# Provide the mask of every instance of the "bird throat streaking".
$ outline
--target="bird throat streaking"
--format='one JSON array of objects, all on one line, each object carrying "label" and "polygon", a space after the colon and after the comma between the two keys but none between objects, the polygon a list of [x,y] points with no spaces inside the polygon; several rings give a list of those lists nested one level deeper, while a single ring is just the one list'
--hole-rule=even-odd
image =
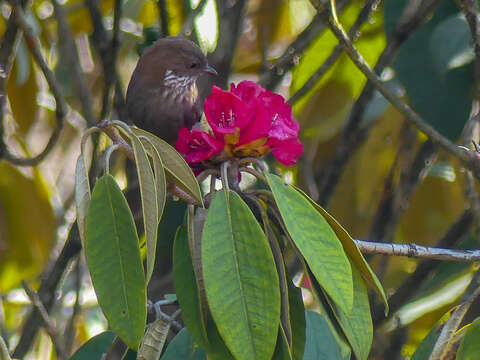
[{"label": "bird throat streaking", "polygon": [[202,73],[216,74],[215,70],[208,65],[206,57],[195,43],[181,37],[168,37],[157,41],[145,51],[139,60],[130,80],[128,87],[126,99],[129,118],[136,126],[153,133],[173,145],[178,137],[178,131],[184,127],[190,128],[201,119],[202,112],[202,100],[198,95],[196,80]]}]

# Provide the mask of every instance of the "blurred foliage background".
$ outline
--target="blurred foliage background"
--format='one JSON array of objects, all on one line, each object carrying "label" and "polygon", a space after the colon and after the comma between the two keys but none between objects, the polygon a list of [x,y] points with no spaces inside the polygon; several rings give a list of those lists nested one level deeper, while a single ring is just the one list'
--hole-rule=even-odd
[{"label": "blurred foliage background", "polygon": [[[184,35],[199,43],[220,75],[213,81],[222,88],[242,79],[252,79],[288,98],[301,127],[305,152],[296,168],[276,168],[320,202],[357,239],[471,249],[479,247],[476,185],[463,165],[414,128],[401,114],[380,95],[351,61],[307,0],[13,0],[0,2],[1,127],[0,176],[0,331],[17,358],[55,359],[51,343],[21,286],[24,280],[37,291],[69,353],[106,327],[90,283],[76,232],[73,199],[75,161],[80,152],[80,140],[84,130],[104,118],[128,120],[125,116],[124,93],[139,54],[160,36]],[[445,0],[403,1],[337,0],[338,17],[360,52],[391,90],[413,106],[423,119],[449,140],[471,148],[471,140],[478,140],[477,100],[474,43],[461,1]],[[372,307],[376,333],[371,359],[407,359],[436,322],[458,301],[476,270],[472,264],[418,260],[409,258],[370,256],[370,261],[391,298],[391,313],[385,319],[379,306]],[[169,291],[171,242],[174,230],[183,217],[183,205],[175,203],[165,215],[160,232],[157,281],[152,281],[151,296]],[[48,66],[66,104],[66,114],[59,112],[60,102],[31,49],[36,46]],[[103,137],[92,144],[92,179],[101,172],[99,158],[106,141]],[[54,140],[42,159],[26,164],[20,159],[41,154],[52,135]],[[125,159],[119,156],[116,167],[117,180],[125,182]],[[480,304],[474,304],[467,319],[479,314]],[[208,88],[213,85],[203,78],[200,86]]]}]

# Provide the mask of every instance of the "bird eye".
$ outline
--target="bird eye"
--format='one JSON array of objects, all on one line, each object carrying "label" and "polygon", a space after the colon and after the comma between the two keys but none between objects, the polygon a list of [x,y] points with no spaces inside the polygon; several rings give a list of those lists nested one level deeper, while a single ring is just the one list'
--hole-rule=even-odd
[{"label": "bird eye", "polygon": [[192,69],[197,67],[198,65],[198,64],[194,62],[195,63],[191,63],[190,68]]}]

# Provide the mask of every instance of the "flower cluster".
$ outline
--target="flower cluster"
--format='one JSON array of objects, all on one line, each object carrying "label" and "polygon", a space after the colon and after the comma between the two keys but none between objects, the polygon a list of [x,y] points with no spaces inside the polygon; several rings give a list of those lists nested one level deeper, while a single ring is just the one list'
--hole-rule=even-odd
[{"label": "flower cluster", "polygon": [[208,132],[194,128],[190,132],[186,127],[180,130],[176,146],[177,150],[185,156],[186,161],[193,167],[198,167],[203,161],[230,158],[238,158],[250,156],[259,157],[264,155],[271,151],[278,161],[287,166],[295,164],[297,159],[303,153],[303,146],[298,138],[299,130],[299,124],[294,119],[290,105],[285,102],[283,97],[265,89],[253,81],[242,81],[237,85],[231,84],[231,91],[225,91],[217,87],[213,87],[211,95],[205,101],[204,112],[212,132]]}]

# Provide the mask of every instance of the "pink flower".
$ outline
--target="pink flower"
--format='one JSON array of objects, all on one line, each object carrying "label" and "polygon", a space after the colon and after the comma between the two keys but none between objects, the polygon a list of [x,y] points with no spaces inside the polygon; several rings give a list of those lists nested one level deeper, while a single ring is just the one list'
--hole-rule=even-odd
[{"label": "pink flower", "polygon": [[272,146],[272,153],[278,161],[284,165],[289,166],[294,165],[299,157],[303,154],[303,145],[298,138],[291,138],[284,141],[278,143],[274,146]]},{"label": "pink flower", "polygon": [[224,136],[228,134],[234,134],[245,129],[250,122],[253,114],[251,110],[251,105],[244,102],[241,98],[230,92],[226,91],[214,86],[211,94],[206,100],[204,104],[204,111],[208,122],[212,129],[215,136],[218,140],[224,141]]},{"label": "pink flower", "polygon": [[271,151],[278,161],[287,166],[295,164],[303,152],[303,146],[298,138],[300,125],[293,117],[291,106],[285,102],[283,97],[263,88],[257,83],[250,81],[243,81],[236,85],[231,83],[231,91],[226,91],[214,86],[211,94],[205,101],[204,109],[207,120],[213,132],[213,136],[208,133],[194,129],[191,134],[186,128],[180,131],[177,143],[177,149],[186,155],[186,161],[190,164],[198,164],[224,151],[223,157],[238,158],[249,156],[260,157]]},{"label": "pink flower", "polygon": [[223,142],[216,139],[206,132],[193,127],[192,132],[191,132],[186,128],[182,128],[179,132],[178,139],[176,143],[176,150],[185,155],[185,159],[190,165],[199,163],[209,159],[213,156],[221,153],[224,147]]}]

